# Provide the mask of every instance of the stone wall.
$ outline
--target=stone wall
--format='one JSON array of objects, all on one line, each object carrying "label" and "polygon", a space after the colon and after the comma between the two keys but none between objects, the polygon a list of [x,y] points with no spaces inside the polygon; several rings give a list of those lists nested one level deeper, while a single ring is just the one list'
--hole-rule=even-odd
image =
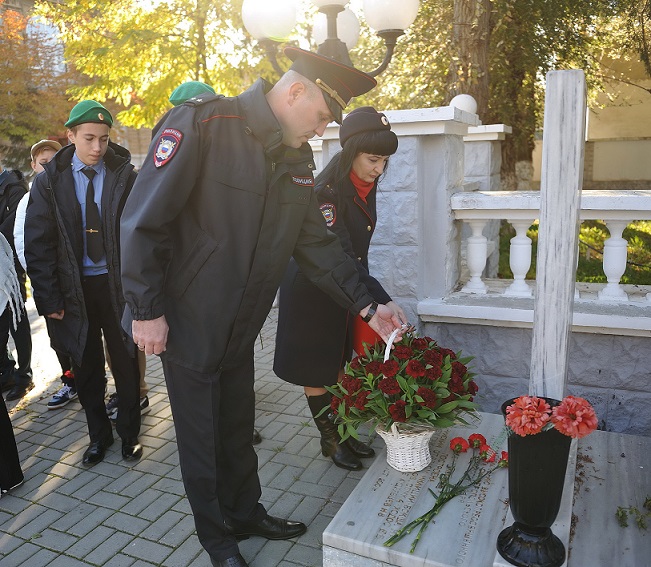
[{"label": "stone wall", "polygon": [[[567,393],[587,398],[594,405],[602,430],[651,436],[651,353],[651,342],[648,338],[582,333],[571,334]],[[475,374],[479,389],[477,400],[482,411],[498,413],[501,403],[510,398],[527,393],[531,358],[531,329],[443,323],[424,323],[422,332],[438,341],[443,346],[475,357],[470,366]]]}]

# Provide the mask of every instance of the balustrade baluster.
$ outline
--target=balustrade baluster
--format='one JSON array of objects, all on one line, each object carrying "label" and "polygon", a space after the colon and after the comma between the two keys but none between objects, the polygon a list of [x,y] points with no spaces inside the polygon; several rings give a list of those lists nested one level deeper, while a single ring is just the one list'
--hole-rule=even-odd
[{"label": "balustrade baluster", "polygon": [[533,222],[533,219],[528,220],[514,219],[506,219],[514,228],[517,234],[510,241],[510,248],[509,265],[512,272],[514,281],[504,292],[504,296],[528,297],[532,297],[532,290],[525,280],[526,275],[531,266],[532,246],[532,241],[527,235],[527,231]]},{"label": "balustrade baluster", "polygon": [[483,234],[483,230],[487,223],[487,220],[476,220],[466,220],[472,231],[472,235],[467,240],[467,264],[471,278],[461,290],[466,293],[483,294],[487,294],[487,288],[481,277],[486,265],[487,259],[487,239]]},{"label": "balustrade baluster", "polygon": [[604,242],[603,265],[603,269],[608,281],[606,285],[598,294],[599,300],[606,301],[627,301],[628,297],[622,288],[619,282],[626,269],[627,251],[627,242],[622,236],[623,231],[630,221],[612,220],[606,220],[605,223],[611,236]]}]

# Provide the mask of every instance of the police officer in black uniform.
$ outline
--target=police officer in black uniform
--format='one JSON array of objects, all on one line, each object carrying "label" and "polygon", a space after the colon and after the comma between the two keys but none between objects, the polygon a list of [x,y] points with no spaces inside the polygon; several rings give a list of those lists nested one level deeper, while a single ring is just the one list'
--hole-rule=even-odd
[{"label": "police officer in black uniform", "polygon": [[304,524],[270,516],[262,505],[256,453],[252,445],[255,409],[253,347],[292,254],[308,277],[353,313],[361,312],[382,335],[387,337],[399,324],[389,307],[377,306],[359,278],[354,262],[345,254],[335,235],[327,231],[313,191],[313,154],[307,140],[323,133],[329,121],[341,121],[342,110],[351,98],[372,89],[376,80],[356,69],[296,48],[285,48],[294,65],[273,87],[261,79],[236,98],[202,94],[171,110],[156,128],[156,134],[122,216],[122,278],[128,307],[123,324],[133,332],[134,341],[148,354],[161,354],[175,426],[182,473],[200,541],[217,567],[246,567],[235,540],[252,535],[281,540],[301,535],[306,529]]},{"label": "police officer in black uniform", "polygon": [[[369,446],[351,437],[342,443],[337,428],[323,409],[330,406],[331,396],[324,387],[335,385],[345,363],[351,360],[355,330],[362,334],[368,327],[360,318],[340,306],[310,281],[301,271],[296,261],[292,259],[281,285],[280,292],[274,371],[281,379],[304,387],[309,407],[321,435],[322,452],[341,468],[356,470],[363,468],[360,458],[372,457],[375,453]],[[343,121],[339,135],[342,150],[333,157],[316,179],[316,195],[327,227],[337,234],[345,251],[354,259],[361,279],[377,302],[389,306],[402,322],[406,323],[405,315],[377,280],[368,273],[368,251],[377,220],[376,201],[378,181],[384,173],[390,156],[397,151],[398,141],[385,115],[370,107],[360,107],[349,113]],[[376,341],[370,332],[361,338],[372,344]],[[358,354],[364,353],[360,346],[355,347]]]}]

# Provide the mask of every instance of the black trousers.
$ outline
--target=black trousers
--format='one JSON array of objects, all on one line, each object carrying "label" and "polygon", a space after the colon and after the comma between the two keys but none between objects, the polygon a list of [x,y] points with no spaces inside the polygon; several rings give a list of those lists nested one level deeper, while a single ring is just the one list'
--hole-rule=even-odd
[{"label": "black trousers", "polygon": [[139,378],[137,359],[129,354],[122,331],[110,300],[110,293],[107,274],[83,278],[82,284],[88,320],[88,333],[81,366],[73,365],[78,396],[86,415],[91,442],[102,441],[112,434],[111,424],[106,413],[104,400],[105,390],[105,362],[102,338],[103,333],[112,362],[112,370],[119,400],[116,430],[119,436],[124,439],[137,437],[140,429]]},{"label": "black trousers", "polygon": [[163,366],[175,427],[182,475],[189,502],[193,511],[198,538],[213,560],[221,561],[239,552],[235,539],[224,531],[223,518],[247,521],[260,521],[267,512],[260,503],[261,487],[257,471],[258,459],[252,444],[255,412],[254,373],[253,351],[248,360],[235,368],[216,373],[199,373],[174,364],[163,358]]},{"label": "black trousers", "polygon": [[[0,317],[0,356],[4,360],[0,360],[0,367],[4,369],[13,366],[8,356],[7,345],[10,332],[14,340],[18,357],[18,367],[13,370],[14,385],[25,386],[32,381],[32,373],[31,362],[32,348],[31,329],[27,313],[25,307],[22,307],[21,316],[16,328],[13,327],[13,313],[8,305]],[[24,273],[19,275],[19,281],[23,302],[26,298],[26,291],[25,287],[26,277]]]},{"label": "black trousers", "polygon": [[19,457],[12,426],[4,400],[0,395],[0,489],[4,490],[8,490],[23,480],[23,474],[20,466]]}]

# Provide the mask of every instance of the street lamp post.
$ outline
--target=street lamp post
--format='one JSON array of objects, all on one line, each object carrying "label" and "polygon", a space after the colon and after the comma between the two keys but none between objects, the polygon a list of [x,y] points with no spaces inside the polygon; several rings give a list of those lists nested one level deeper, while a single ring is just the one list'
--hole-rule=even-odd
[{"label": "street lamp post", "polygon": [[[314,24],[314,36],[318,44],[318,53],[353,67],[348,50],[356,44],[359,33],[359,23],[353,12],[345,7],[349,0],[311,0],[322,16]],[[296,23],[296,9],[293,0],[286,2],[271,2],[267,0],[244,0],[242,10],[244,25],[248,32],[264,46],[276,71],[282,75],[282,70],[275,59],[275,49],[272,43],[289,35]],[[419,0],[364,0],[363,5],[364,16],[369,26],[384,40],[386,53],[379,67],[367,73],[374,77],[383,72],[390,63],[398,39],[416,18],[419,6]]]}]

